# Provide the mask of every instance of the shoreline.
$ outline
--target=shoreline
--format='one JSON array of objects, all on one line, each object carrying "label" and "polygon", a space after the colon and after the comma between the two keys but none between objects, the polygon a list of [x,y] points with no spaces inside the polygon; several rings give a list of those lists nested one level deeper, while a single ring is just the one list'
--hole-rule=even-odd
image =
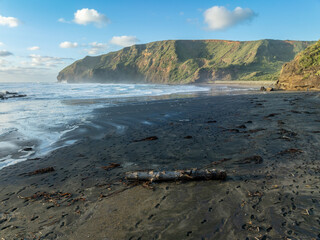
[{"label": "shoreline", "polygon": [[[318,237],[319,219],[319,176],[319,134],[316,130],[319,126],[319,95],[313,92],[271,92],[273,93],[229,96],[205,96],[167,100],[141,102],[130,105],[96,109],[95,120],[107,127],[99,129],[103,138],[91,139],[89,134],[73,145],[59,149],[42,158],[25,161],[0,170],[0,198],[1,202],[0,235],[5,238],[48,239],[104,239],[151,239],[205,239],[264,238],[286,238],[309,239]],[[227,181],[179,182],[152,184],[152,189],[139,185],[133,186],[123,180],[124,172],[142,169],[165,170],[196,168],[204,168],[208,166],[228,171]],[[44,192],[57,194],[54,200],[39,196],[33,199],[28,197]],[[115,162],[121,166],[108,171],[101,168]],[[41,174],[31,174],[37,170],[51,167],[55,170]],[[157,136],[158,140],[134,142],[151,136]],[[252,156],[260,156],[264,161],[255,163]]]},{"label": "shoreline", "polygon": [[278,81],[266,81],[262,80],[252,81],[236,80],[230,81],[218,81],[220,80],[216,81],[212,84],[218,84],[233,85],[237,85],[254,86],[269,86],[273,85]]},{"label": "shoreline", "polygon": [[[252,89],[247,91],[245,86],[235,90],[231,86],[223,85],[229,89],[219,89],[221,87],[205,85],[207,91],[181,92],[151,96],[137,96],[117,98],[100,98],[92,99],[90,98],[62,99],[59,107],[67,106],[71,112],[73,107],[83,112],[84,122],[73,119],[69,115],[69,121],[68,120],[62,124],[63,119],[57,118],[56,121],[61,123],[58,127],[54,126],[55,130],[51,133],[50,127],[39,129],[37,127],[37,119],[33,119],[34,124],[29,126],[23,125],[16,129],[14,123],[9,127],[9,131],[3,133],[2,145],[0,145],[0,169],[6,166],[25,160],[30,156],[34,158],[42,157],[57,149],[66,146],[71,145],[80,138],[87,136],[87,131],[90,135],[93,130],[88,131],[88,128],[94,129],[95,128],[106,128],[102,122],[94,123],[94,109],[99,109],[108,106],[117,106],[137,104],[144,102],[186,98],[191,98],[205,96],[239,94],[250,93]],[[38,124],[45,126],[45,116],[42,116],[42,124]],[[3,106],[9,110],[13,103],[8,102],[8,107]],[[51,99],[49,99],[41,104],[50,104]],[[194,85],[194,87],[204,88],[204,85]],[[34,131],[25,131],[31,127]],[[83,110],[88,106],[89,111]],[[39,110],[43,113],[43,108]],[[21,125],[17,121],[15,124]],[[45,136],[47,134],[44,139],[40,136]],[[65,113],[70,115],[68,111]],[[76,110],[73,114],[77,114]],[[19,130],[23,130],[22,134]],[[38,133],[40,129],[41,134]],[[32,101],[33,99],[28,100]],[[91,123],[92,118],[93,122]]]}]

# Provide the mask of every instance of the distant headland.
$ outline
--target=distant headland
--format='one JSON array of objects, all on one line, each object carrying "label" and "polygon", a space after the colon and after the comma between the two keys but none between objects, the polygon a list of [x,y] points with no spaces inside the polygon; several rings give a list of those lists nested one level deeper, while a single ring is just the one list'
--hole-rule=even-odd
[{"label": "distant headland", "polygon": [[[58,76],[58,81],[65,81],[69,83],[94,82],[107,83],[150,83],[169,84],[212,83],[217,80],[225,80],[229,81],[236,80],[254,81],[259,80],[270,80],[277,81],[279,78],[281,69],[284,64],[293,60],[298,54],[309,46],[315,43],[314,41],[294,41],[276,40],[264,39],[266,40],[250,41],[206,40],[170,40],[154,42],[127,47],[115,52],[93,57],[88,56],[71,64],[60,72]],[[283,89],[284,84],[283,77],[280,77],[280,85]],[[282,70],[284,75],[287,70]]]}]

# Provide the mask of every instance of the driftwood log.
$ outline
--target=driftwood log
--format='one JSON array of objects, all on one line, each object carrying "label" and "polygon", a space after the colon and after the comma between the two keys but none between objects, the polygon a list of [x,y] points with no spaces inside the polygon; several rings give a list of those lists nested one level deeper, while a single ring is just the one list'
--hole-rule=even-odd
[{"label": "driftwood log", "polygon": [[189,170],[164,171],[143,171],[127,172],[126,175],[126,179],[128,180],[145,181],[172,181],[185,180],[189,181],[198,180],[225,180],[227,175],[225,171],[221,170],[211,169],[191,169]]}]

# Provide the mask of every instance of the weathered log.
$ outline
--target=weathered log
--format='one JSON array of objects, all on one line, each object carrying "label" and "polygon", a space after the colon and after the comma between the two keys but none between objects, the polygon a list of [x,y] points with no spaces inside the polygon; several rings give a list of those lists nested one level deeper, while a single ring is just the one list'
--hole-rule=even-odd
[{"label": "weathered log", "polygon": [[196,169],[183,170],[169,171],[143,171],[127,172],[126,175],[126,179],[128,180],[147,181],[170,181],[185,180],[189,181],[198,180],[225,180],[227,175],[225,171],[221,170],[211,169],[198,169],[194,168]]}]

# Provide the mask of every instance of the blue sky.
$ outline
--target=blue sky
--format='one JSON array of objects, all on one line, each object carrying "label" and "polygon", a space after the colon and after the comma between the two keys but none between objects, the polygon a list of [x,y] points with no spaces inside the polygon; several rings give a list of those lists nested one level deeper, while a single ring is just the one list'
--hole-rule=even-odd
[{"label": "blue sky", "polygon": [[19,81],[49,81],[54,82],[59,71],[74,61],[88,55],[97,55],[117,50],[129,45],[167,39],[209,39],[252,40],[265,39],[316,40],[320,38],[319,26],[320,22],[320,0],[236,0],[232,1],[206,0],[197,1],[185,0],[168,0],[149,1],[119,0],[115,1],[107,0],[63,0],[40,0],[0,0],[0,82]]}]

